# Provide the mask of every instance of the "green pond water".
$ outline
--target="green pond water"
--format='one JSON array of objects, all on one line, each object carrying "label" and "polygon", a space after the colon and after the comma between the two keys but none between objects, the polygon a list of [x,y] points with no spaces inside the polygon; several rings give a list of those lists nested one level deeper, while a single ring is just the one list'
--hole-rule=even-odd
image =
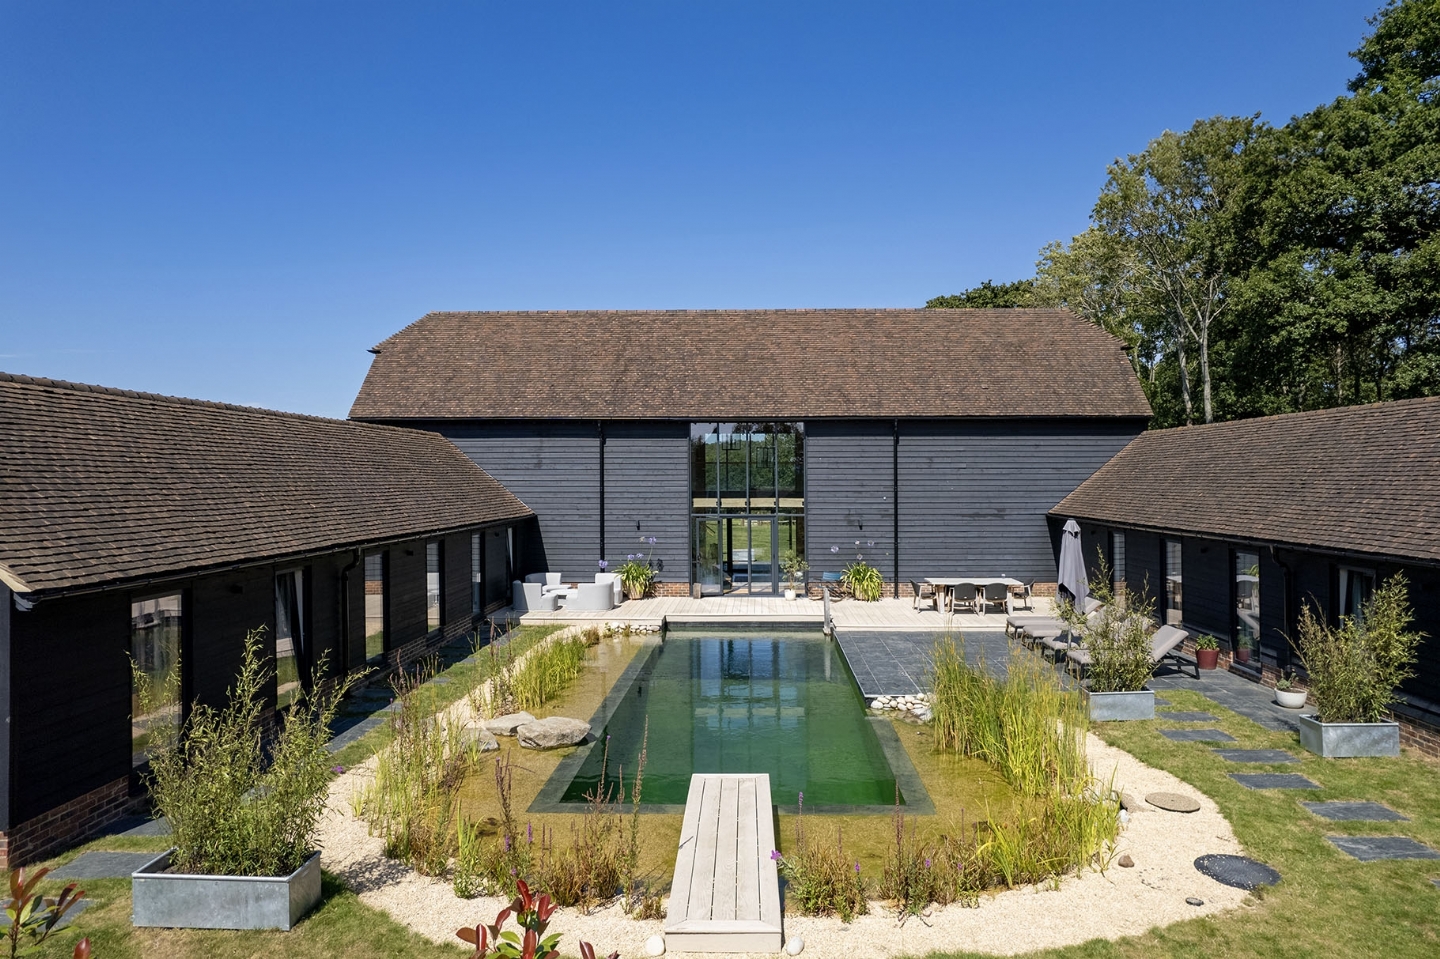
[{"label": "green pond water", "polygon": [[735,636],[721,633],[669,631],[664,642],[648,652],[638,674],[563,795],[562,802],[582,802],[600,782],[604,737],[609,736],[606,778],[613,788],[623,766],[627,801],[647,720],[649,733],[641,805],[686,803],[691,773],[746,772],[770,774],[773,801],[782,806],[793,806],[802,790],[806,806],[894,804],[897,784],[876,732],[876,721],[867,717],[863,699],[838,649],[822,636],[806,632]]}]

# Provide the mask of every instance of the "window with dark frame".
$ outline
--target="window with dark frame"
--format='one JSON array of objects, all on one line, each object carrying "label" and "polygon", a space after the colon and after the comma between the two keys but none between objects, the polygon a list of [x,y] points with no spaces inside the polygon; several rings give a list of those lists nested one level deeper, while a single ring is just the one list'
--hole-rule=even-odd
[{"label": "window with dark frame", "polygon": [[309,651],[306,618],[306,600],[305,593],[306,569],[278,572],[275,578],[275,673],[277,711],[287,709],[299,697],[308,680]]},{"label": "window with dark frame", "polygon": [[1168,625],[1180,625],[1183,621],[1183,592],[1182,543],[1179,539],[1161,538],[1162,575],[1164,583],[1164,623]]},{"label": "window with dark frame", "polygon": [[1249,651],[1258,648],[1260,632],[1260,599],[1259,554],[1253,551],[1236,549],[1232,554],[1235,606],[1233,629],[1237,662],[1249,662]]},{"label": "window with dark frame", "polygon": [[1375,587],[1375,574],[1373,570],[1343,566],[1339,566],[1337,578],[1337,612],[1339,617],[1357,619],[1363,618],[1364,606],[1370,599]]},{"label": "window with dark frame", "polygon": [[1126,550],[1125,535],[1123,531],[1112,531],[1110,535],[1111,545],[1111,558],[1112,588],[1117,599],[1125,593],[1126,574]]},{"label": "window with dark frame", "polygon": [[183,712],[181,662],[184,620],[184,600],[182,592],[176,592],[137,600],[131,602],[130,651],[132,670],[131,724],[132,728],[132,769],[148,764],[154,746],[178,734]]},{"label": "window with dark frame", "polygon": [[470,543],[470,564],[471,580],[472,618],[482,615],[484,604],[483,551],[482,533],[472,533]]},{"label": "window with dark frame", "polygon": [[365,555],[364,561],[365,641],[365,654],[367,663],[382,659],[386,649],[386,639],[388,612],[387,555],[384,551]]},{"label": "window with dark frame", "polygon": [[441,541],[432,540],[426,542],[426,622],[427,632],[435,632],[443,626],[443,554]]}]

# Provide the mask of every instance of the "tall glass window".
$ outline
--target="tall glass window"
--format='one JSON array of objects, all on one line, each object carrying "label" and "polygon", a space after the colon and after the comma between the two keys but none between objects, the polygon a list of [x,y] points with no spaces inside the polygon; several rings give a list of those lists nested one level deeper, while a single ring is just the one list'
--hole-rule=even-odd
[{"label": "tall glass window", "polygon": [[182,715],[182,696],[180,662],[183,632],[183,597],[179,592],[136,601],[131,604],[132,716],[132,768],[148,763],[153,747],[177,734]]},{"label": "tall glass window", "polygon": [[770,592],[779,587],[781,567],[789,556],[804,560],[804,429],[802,423],[764,422],[756,423],[695,423],[691,427],[692,547],[692,576],[707,594],[725,591]]},{"label": "tall glass window", "polygon": [[432,632],[441,629],[443,617],[443,563],[442,542],[429,540],[426,544],[426,617],[427,631]]},{"label": "tall glass window", "polygon": [[1369,601],[1374,590],[1375,576],[1374,571],[1357,569],[1342,566],[1338,568],[1338,612],[1341,617],[1362,618],[1364,605]]},{"label": "tall glass window", "polygon": [[1111,547],[1112,586],[1114,594],[1118,598],[1124,595],[1126,580],[1126,552],[1125,535],[1123,531],[1111,531]]},{"label": "tall glass window", "polygon": [[479,617],[483,611],[484,603],[483,560],[483,550],[482,533],[471,534],[470,555],[472,617]]},{"label": "tall glass window", "polygon": [[387,553],[380,552],[366,555],[364,561],[365,574],[364,583],[365,605],[365,653],[367,661],[374,661],[383,657],[386,647],[386,629],[388,616]]},{"label": "tall glass window", "polygon": [[1249,661],[1252,650],[1258,648],[1260,629],[1260,600],[1259,555],[1254,551],[1236,550],[1233,554],[1234,573],[1235,617],[1234,625],[1235,643],[1235,658],[1241,662]]},{"label": "tall glass window", "polygon": [[275,580],[275,642],[276,708],[282,710],[289,707],[300,694],[308,672],[308,637],[306,631],[305,586],[305,570],[291,570],[278,573]]},{"label": "tall glass window", "polygon": [[1165,624],[1180,625],[1183,620],[1182,557],[1181,541],[1162,537],[1162,574],[1164,582],[1164,620]]}]

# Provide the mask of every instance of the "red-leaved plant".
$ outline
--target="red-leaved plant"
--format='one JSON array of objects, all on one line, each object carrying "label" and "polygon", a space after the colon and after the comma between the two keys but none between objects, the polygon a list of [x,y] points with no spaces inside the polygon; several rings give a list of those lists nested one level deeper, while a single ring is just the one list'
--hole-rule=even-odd
[{"label": "red-leaved plant", "polygon": [[[23,869],[12,870],[9,876],[10,898],[3,912],[9,926],[4,933],[11,958],[30,953],[47,939],[68,910],[84,895],[83,890],[78,890],[75,883],[69,883],[53,901],[48,902],[34,890],[50,869],[41,867],[26,878]],[[75,959],[88,959],[91,947],[87,938],[76,945],[74,952]],[[29,940],[29,945],[21,946],[22,935]]]},{"label": "red-leaved plant", "polygon": [[[476,947],[471,959],[489,959],[496,956],[505,959],[556,959],[559,955],[557,946],[561,937],[559,933],[545,934],[551,916],[557,907],[548,894],[533,895],[524,880],[517,880],[518,895],[508,906],[500,911],[493,923],[463,928],[457,931],[458,938]],[[594,949],[589,943],[580,942],[581,959],[595,959]],[[513,914],[522,931],[518,933],[503,928]],[[619,952],[614,952],[606,959],[619,959]]]}]

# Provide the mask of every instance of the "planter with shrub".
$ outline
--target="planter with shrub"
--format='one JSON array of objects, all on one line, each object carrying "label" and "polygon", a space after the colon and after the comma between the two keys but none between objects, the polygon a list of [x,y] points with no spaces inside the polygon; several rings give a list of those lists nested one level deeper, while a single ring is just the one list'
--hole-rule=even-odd
[{"label": "planter with shrub", "polygon": [[240,671],[223,709],[195,703],[179,734],[155,746],[146,783],[154,806],[171,826],[175,846],[133,875],[133,924],[139,926],[227,929],[291,928],[320,898],[320,871],[315,839],[331,776],[330,756],[325,748],[336,707],[353,680],[321,682],[290,706],[275,737],[267,739],[261,712],[272,673],[261,650],[262,628],[247,635]]},{"label": "planter with shrub", "polygon": [[1114,602],[1109,585],[1109,572],[1102,557],[1093,593],[1104,605],[1100,614],[1082,618],[1072,606],[1065,613],[1076,632],[1082,634],[1088,674],[1084,694],[1092,721],[1109,721],[1154,719],[1154,691],[1146,687],[1156,668],[1151,653],[1153,602],[1143,596],[1131,598],[1128,609],[1121,610]]},{"label": "planter with shrub", "polygon": [[1275,698],[1278,705],[1285,708],[1297,709],[1305,706],[1308,694],[1308,690],[1296,688],[1293,677],[1287,672],[1278,679],[1275,685]]},{"label": "planter with shrub", "polygon": [[1218,642],[1213,636],[1203,635],[1196,640],[1196,659],[1198,668],[1204,670],[1215,670],[1218,664],[1219,646]]},{"label": "planter with shrub", "polygon": [[1303,747],[1326,758],[1399,755],[1399,724],[1385,719],[1401,682],[1414,675],[1415,655],[1423,634],[1409,630],[1412,620],[1405,577],[1398,573],[1378,588],[1356,617],[1342,617],[1338,626],[1330,626],[1315,615],[1308,605],[1300,612],[1296,648],[1308,676],[1309,694],[1316,707],[1315,715],[1298,717]]}]

